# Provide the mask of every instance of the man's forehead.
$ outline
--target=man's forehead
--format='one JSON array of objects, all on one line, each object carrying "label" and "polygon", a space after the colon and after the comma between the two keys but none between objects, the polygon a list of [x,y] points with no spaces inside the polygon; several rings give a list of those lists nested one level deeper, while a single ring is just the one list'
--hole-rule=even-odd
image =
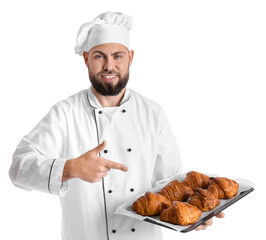
[{"label": "man's forehead", "polygon": [[106,43],[104,44],[98,45],[90,49],[89,53],[95,53],[99,52],[107,54],[111,54],[116,52],[127,53],[128,53],[128,48],[125,46],[121,44],[117,43]]}]

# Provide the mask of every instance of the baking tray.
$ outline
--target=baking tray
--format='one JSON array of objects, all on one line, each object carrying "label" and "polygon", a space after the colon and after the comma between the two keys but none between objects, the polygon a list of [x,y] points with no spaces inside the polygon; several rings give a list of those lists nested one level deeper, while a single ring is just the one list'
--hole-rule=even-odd
[{"label": "baking tray", "polygon": [[[161,221],[158,216],[142,216],[133,211],[131,207],[134,201],[145,194],[145,192],[125,203],[116,209],[115,213],[130,217],[135,219],[144,221],[164,227],[174,230],[179,232],[186,233],[194,229],[216,215],[217,214],[230,206],[241,199],[246,196],[254,190],[254,184],[248,180],[239,178],[234,180],[239,184],[239,189],[237,195],[229,199],[222,199],[219,205],[215,209],[206,212],[202,212],[201,216],[197,222],[191,225],[182,226],[169,223]],[[182,181],[185,177],[186,173],[169,179],[165,182],[152,189],[146,191],[150,191],[154,193],[157,192],[166,185],[166,184],[175,179]],[[209,176],[213,176],[215,175],[205,174]]]}]

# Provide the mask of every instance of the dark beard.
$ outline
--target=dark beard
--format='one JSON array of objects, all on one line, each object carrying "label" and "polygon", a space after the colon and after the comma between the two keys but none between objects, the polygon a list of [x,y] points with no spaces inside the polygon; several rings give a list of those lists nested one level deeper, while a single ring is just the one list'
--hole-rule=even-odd
[{"label": "dark beard", "polygon": [[[115,86],[111,83],[104,83],[104,84],[99,81],[96,76],[89,73],[89,77],[92,85],[95,90],[102,95],[107,96],[115,96],[119,94],[123,88],[125,88],[128,82],[129,76],[129,70],[126,75],[125,75],[122,79],[120,74],[118,74],[119,80],[117,84]],[[100,74],[97,75],[100,76]]]}]

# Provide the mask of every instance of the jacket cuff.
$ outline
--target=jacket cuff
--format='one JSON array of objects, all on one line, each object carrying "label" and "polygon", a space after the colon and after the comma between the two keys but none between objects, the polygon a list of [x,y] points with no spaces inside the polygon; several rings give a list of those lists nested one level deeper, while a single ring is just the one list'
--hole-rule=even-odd
[{"label": "jacket cuff", "polygon": [[51,165],[50,173],[48,181],[48,189],[51,194],[54,194],[59,196],[62,197],[67,193],[69,186],[68,181],[66,181],[62,182],[62,178],[64,166],[67,160],[68,159],[54,159],[54,160]]}]

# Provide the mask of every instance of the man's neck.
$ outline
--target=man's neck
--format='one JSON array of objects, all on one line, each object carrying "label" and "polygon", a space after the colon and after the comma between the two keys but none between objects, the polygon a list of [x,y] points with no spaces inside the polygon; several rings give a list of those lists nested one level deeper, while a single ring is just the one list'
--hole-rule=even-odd
[{"label": "man's neck", "polygon": [[102,107],[113,107],[120,106],[120,104],[124,96],[126,89],[127,88],[123,88],[119,94],[115,96],[106,96],[102,95],[99,93],[91,86],[91,88],[93,93],[96,97]]}]

